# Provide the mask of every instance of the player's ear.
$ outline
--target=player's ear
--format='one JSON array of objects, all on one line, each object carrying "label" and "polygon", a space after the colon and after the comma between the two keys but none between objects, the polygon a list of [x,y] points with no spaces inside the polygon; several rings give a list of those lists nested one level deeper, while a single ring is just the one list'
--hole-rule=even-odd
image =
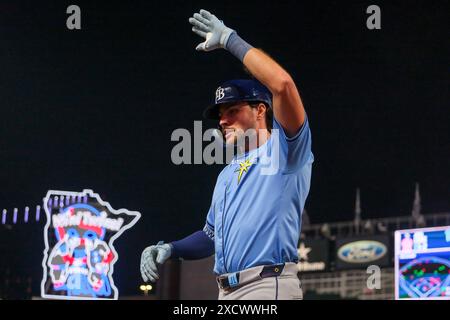
[{"label": "player's ear", "polygon": [[267,110],[267,106],[263,103],[259,103],[257,107],[257,117],[258,119],[262,119],[265,118]]}]

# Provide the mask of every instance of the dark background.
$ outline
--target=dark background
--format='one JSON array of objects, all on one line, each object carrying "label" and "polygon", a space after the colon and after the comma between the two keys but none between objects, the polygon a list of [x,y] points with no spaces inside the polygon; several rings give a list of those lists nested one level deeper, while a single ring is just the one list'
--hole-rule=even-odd
[{"label": "dark background", "polygon": [[[239,61],[224,50],[200,54],[193,49],[202,40],[192,33],[188,18],[203,7],[215,14],[250,43],[265,50],[290,72],[300,90],[310,121],[315,159],[310,193],[306,206],[312,223],[347,220],[353,219],[355,188],[361,188],[362,218],[407,215],[411,212],[415,181],[420,183],[423,213],[448,211],[450,207],[450,142],[448,13],[449,1],[213,1],[184,2],[180,1],[69,2],[65,1],[0,1],[0,208],[33,207],[41,202],[48,189],[74,191],[91,188],[117,209],[126,208],[142,212],[142,218],[134,228],[125,232],[115,243],[121,257],[115,266],[115,281],[123,293],[135,293],[139,282],[139,261],[142,248],[159,240],[168,241],[178,239],[203,227],[216,178],[222,165],[174,165],[171,161],[171,132],[177,128],[185,128],[193,133],[193,122],[201,119],[201,111],[212,100],[216,87],[224,80],[246,76]],[[33,229],[32,246],[12,240],[10,249],[28,257],[27,263],[41,263],[43,245],[41,223]],[[66,28],[66,8],[71,4],[80,5],[82,30],[71,31]],[[366,8],[373,3],[381,7],[381,30],[368,30]],[[216,124],[205,121],[204,129]],[[35,266],[34,272],[39,276],[42,270]]]}]

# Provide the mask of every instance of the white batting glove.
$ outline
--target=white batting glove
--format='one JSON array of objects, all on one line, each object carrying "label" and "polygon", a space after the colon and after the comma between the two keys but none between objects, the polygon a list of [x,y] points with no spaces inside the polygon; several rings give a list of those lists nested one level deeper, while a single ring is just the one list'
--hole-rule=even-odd
[{"label": "white batting glove", "polygon": [[140,269],[142,278],[146,282],[148,281],[155,282],[159,279],[158,266],[163,264],[171,255],[171,246],[168,244],[163,244],[161,242],[156,245],[150,246],[144,249],[141,255],[141,260]]},{"label": "white batting glove", "polygon": [[229,37],[235,30],[229,28],[225,26],[223,22],[219,20],[216,16],[207,11],[202,9],[199,13],[195,13],[193,17],[189,18],[189,22],[193,25],[192,30],[193,32],[202,37],[205,38],[205,41],[197,45],[196,50],[199,51],[211,51],[215,49],[221,48],[225,48],[227,42]]}]

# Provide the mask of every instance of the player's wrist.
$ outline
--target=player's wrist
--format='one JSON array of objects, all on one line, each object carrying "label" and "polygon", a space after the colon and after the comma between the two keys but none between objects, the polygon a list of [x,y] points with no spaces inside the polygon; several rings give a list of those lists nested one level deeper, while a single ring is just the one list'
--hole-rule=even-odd
[{"label": "player's wrist", "polygon": [[235,35],[236,31],[223,25],[224,29],[222,31],[220,35],[220,39],[219,41],[222,48],[227,49],[227,44],[230,37],[234,32]]},{"label": "player's wrist", "polygon": [[238,35],[236,31],[229,29],[231,30],[231,32],[226,40],[225,45],[225,49],[229,51],[231,53],[242,62],[245,56],[249,50],[253,48],[253,47],[244,40]]},{"label": "player's wrist", "polygon": [[173,252],[173,245],[174,244],[170,243],[165,244],[167,245],[168,256],[171,257]]}]

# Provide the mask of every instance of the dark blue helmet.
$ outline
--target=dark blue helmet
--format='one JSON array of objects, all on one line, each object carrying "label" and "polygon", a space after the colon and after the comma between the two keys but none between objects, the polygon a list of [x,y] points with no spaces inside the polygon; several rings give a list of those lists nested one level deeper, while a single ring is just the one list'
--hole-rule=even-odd
[{"label": "dark blue helmet", "polygon": [[231,103],[235,103],[243,101],[250,102],[259,102],[266,103],[272,109],[272,94],[266,87],[256,80],[250,80],[238,79],[236,80],[229,80],[220,85],[216,90],[214,103],[210,105],[204,110],[203,115],[205,118],[219,120],[219,107],[224,104]]}]

